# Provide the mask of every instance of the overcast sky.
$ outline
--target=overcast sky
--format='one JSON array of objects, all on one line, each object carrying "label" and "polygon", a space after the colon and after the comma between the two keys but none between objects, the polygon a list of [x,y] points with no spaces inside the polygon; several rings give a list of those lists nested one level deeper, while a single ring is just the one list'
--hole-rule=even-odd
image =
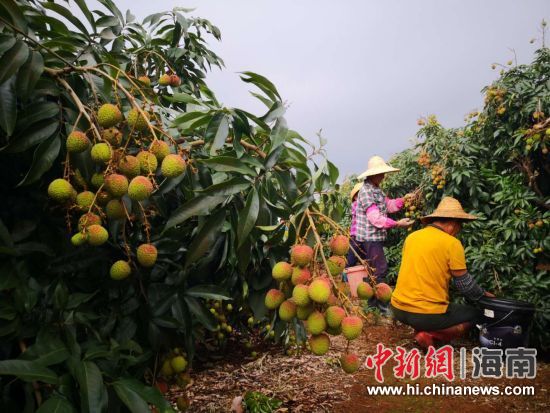
[{"label": "overcast sky", "polygon": [[[342,175],[363,172],[370,156],[378,154],[386,158],[408,147],[417,130],[416,119],[434,113],[446,127],[463,125],[464,115],[482,105],[481,89],[498,77],[498,70],[491,70],[491,63],[505,63],[510,60],[528,64],[540,42],[540,23],[543,18],[550,21],[550,0],[544,0],[377,0],[344,0],[336,1],[314,0],[156,0],[152,1],[114,0],[124,12],[129,7],[139,19],[149,14],[179,6],[197,8],[189,15],[207,18],[221,29],[222,43],[212,40],[211,46],[226,62],[226,70],[209,73],[208,82],[224,105],[258,111],[264,107],[248,94],[249,87],[239,79],[237,72],[248,70],[262,74],[274,82],[289,106],[286,116],[290,127],[315,142],[318,129],[327,138],[329,158],[339,167]],[[539,39],[534,45],[528,42],[533,38]]]}]

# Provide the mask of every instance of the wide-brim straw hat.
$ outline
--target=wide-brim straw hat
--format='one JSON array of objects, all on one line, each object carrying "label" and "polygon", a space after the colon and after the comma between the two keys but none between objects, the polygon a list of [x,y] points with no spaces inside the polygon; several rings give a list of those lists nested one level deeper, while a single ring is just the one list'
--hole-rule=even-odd
[{"label": "wide-brim straw hat", "polygon": [[353,190],[352,188],[350,195],[350,199],[352,199],[352,201],[354,197],[359,191],[363,185],[362,181],[361,183],[354,184]]},{"label": "wide-brim straw hat", "polygon": [[471,214],[466,213],[463,209],[459,201],[452,197],[447,196],[442,199],[432,214],[420,218],[422,223],[427,223],[439,218],[455,219],[460,220],[470,221],[478,219],[477,217]]},{"label": "wide-brim straw hat", "polygon": [[363,180],[367,177],[386,173],[395,172],[399,171],[399,169],[392,167],[385,162],[382,157],[378,156],[374,156],[369,159],[368,164],[368,169],[358,176],[356,179]]}]

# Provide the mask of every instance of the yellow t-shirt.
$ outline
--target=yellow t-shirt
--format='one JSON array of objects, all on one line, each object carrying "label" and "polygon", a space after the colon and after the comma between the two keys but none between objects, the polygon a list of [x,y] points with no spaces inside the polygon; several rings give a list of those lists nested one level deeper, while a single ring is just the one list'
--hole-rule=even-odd
[{"label": "yellow t-shirt", "polygon": [[391,299],[392,306],[407,312],[429,314],[440,314],[446,312],[449,301],[448,289],[451,276],[451,270],[461,270],[466,269],[464,249],[461,243],[458,239],[435,227],[429,226],[414,232],[407,237],[404,244],[401,264],[396,286]]}]

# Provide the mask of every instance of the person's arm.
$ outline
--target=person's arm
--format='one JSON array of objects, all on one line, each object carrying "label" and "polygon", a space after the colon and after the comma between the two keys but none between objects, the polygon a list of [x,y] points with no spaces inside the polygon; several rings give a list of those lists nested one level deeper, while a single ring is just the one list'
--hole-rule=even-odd
[{"label": "person's arm", "polygon": [[460,293],[468,299],[472,301],[477,301],[484,296],[493,296],[492,294],[485,291],[476,281],[471,274],[468,273],[465,261],[465,257],[464,248],[458,239],[451,247],[449,262],[450,270],[455,286]]},{"label": "person's arm", "polygon": [[372,225],[378,228],[385,229],[396,227],[406,227],[412,225],[412,221],[408,219],[403,219],[396,221],[382,214],[379,209],[375,204],[373,204],[367,208],[367,218]]},{"label": "person's arm", "polygon": [[398,212],[402,208],[404,204],[404,200],[403,198],[399,198],[391,199],[387,197],[385,199],[386,206],[388,213],[393,213]]}]

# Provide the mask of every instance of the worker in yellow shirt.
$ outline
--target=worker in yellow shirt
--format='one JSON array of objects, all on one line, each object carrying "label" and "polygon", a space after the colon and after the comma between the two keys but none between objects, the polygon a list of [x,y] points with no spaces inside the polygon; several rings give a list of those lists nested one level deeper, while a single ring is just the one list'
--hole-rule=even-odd
[{"label": "worker in yellow shirt", "polygon": [[464,334],[479,316],[479,310],[472,306],[449,303],[449,285],[452,278],[459,292],[472,301],[477,301],[483,296],[494,296],[482,289],[467,271],[464,249],[460,241],[455,237],[461,229],[463,222],[477,219],[473,215],[466,213],[458,201],[451,197],[444,197],[431,215],[421,218],[422,223],[427,224],[423,229],[414,232],[407,237],[403,247],[402,260],[396,286],[391,299],[392,311],[396,319],[413,327],[416,331],[415,340],[423,347],[434,345],[434,341],[447,342]]}]

